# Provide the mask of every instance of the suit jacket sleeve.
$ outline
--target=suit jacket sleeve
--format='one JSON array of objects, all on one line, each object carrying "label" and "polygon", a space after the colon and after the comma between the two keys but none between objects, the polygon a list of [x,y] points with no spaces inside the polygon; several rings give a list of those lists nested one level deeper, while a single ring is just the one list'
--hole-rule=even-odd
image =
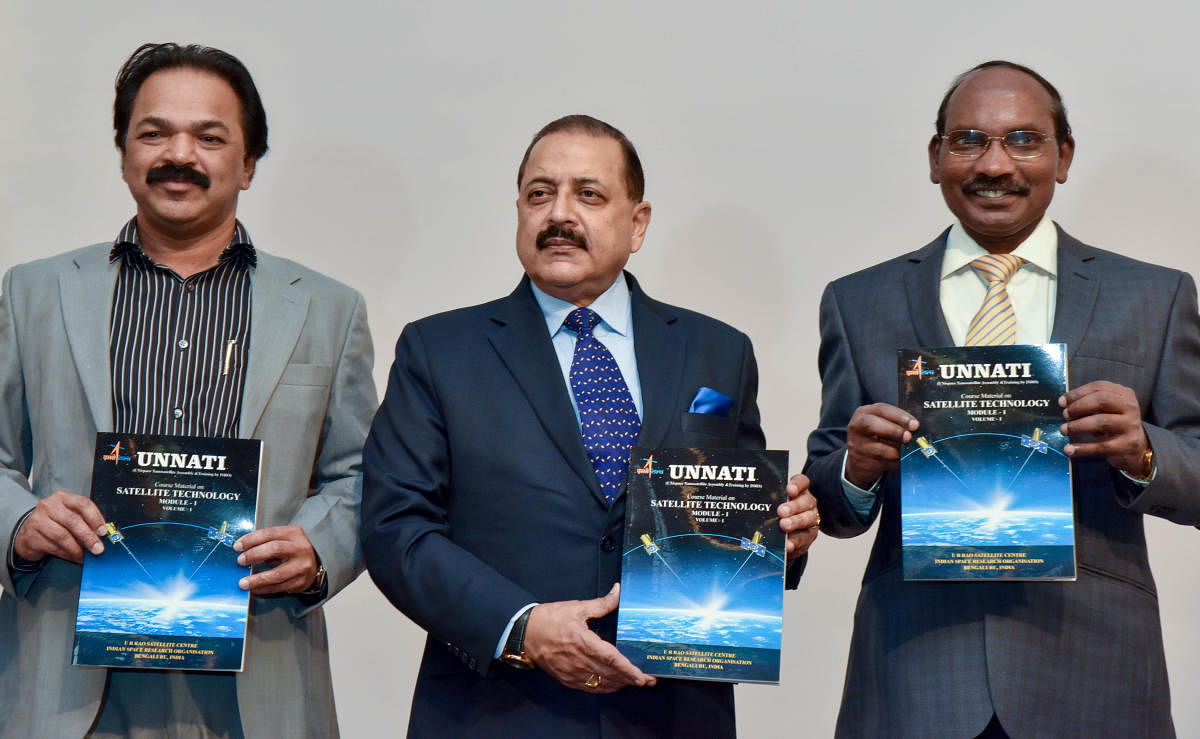
[{"label": "suit jacket sleeve", "polygon": [[537,598],[453,540],[448,511],[453,495],[450,467],[451,444],[419,324],[409,324],[399,338],[385,398],[373,424],[364,451],[363,548],[371,578],[388,599],[433,638],[451,643],[475,659],[469,666],[485,675],[497,642],[514,613]]},{"label": "suit jacket sleeve", "polygon": [[1200,380],[1200,319],[1197,312],[1197,295],[1193,279],[1185,273],[1179,273],[1175,296],[1165,330],[1162,356],[1148,406],[1142,408],[1144,426],[1155,455],[1158,472],[1154,482],[1143,488],[1121,479],[1116,486],[1120,504],[1139,512],[1162,517],[1177,523],[1192,525],[1200,524]]},{"label": "suit jacket sleeve", "polygon": [[0,565],[0,585],[8,592],[21,597],[27,591],[37,575],[33,574],[20,575],[14,580],[7,561],[17,522],[38,502],[28,483],[29,465],[32,458],[31,437],[20,351],[12,289],[13,269],[4,276],[0,305],[0,407],[3,411],[0,415],[0,555],[4,558]]},{"label": "suit jacket sleeve", "polygon": [[[290,522],[302,527],[327,570],[327,599],[350,583],[363,569],[362,553],[358,540],[362,483],[361,471],[362,449],[371,415],[377,404],[375,387],[372,376],[373,352],[364,302],[357,294],[335,370],[311,484],[311,492]],[[296,615],[304,615],[324,601],[304,602]]]},{"label": "suit jacket sleeve", "polygon": [[820,346],[818,362],[822,385],[822,401],[818,428],[810,434],[808,442],[808,457],[804,470],[811,480],[810,490],[817,499],[822,519],[821,531],[839,537],[857,536],[867,530],[878,514],[880,503],[878,497],[867,519],[862,519],[849,503],[842,486],[842,465],[846,449],[846,425],[856,409],[868,402],[860,380],[856,360],[846,333],[835,285],[829,284],[823,294],[820,307]]}]

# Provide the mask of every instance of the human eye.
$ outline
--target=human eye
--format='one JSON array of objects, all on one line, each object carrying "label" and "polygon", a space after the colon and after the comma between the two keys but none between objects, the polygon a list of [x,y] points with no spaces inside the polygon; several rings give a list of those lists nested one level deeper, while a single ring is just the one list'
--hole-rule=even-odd
[{"label": "human eye", "polygon": [[945,138],[949,152],[954,155],[975,157],[980,155],[988,147],[989,139],[988,134],[977,130],[967,129],[951,131],[946,134]]},{"label": "human eye", "polygon": [[161,138],[162,136],[161,132],[154,130],[147,130],[139,133],[137,137],[141,140],[145,140],[150,141]]},{"label": "human eye", "polygon": [[1043,136],[1039,133],[1032,131],[1017,130],[1008,133],[1005,137],[1005,141],[1009,146],[1024,147],[1037,146],[1042,142]]},{"label": "human eye", "polygon": [[543,187],[536,187],[531,189],[527,192],[526,197],[527,201],[532,204],[538,204],[543,203],[549,200],[551,196],[549,190]]},{"label": "human eye", "polygon": [[973,130],[960,130],[949,132],[948,137],[949,141],[952,146],[970,147],[978,147],[986,145],[987,139],[987,135],[981,131]]}]

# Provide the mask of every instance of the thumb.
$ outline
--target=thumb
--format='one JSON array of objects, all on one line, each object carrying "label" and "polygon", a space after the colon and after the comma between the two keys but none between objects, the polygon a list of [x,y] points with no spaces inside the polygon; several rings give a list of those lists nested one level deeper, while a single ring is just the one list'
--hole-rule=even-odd
[{"label": "thumb", "polygon": [[615,583],[610,590],[605,596],[587,602],[586,618],[591,619],[600,617],[609,614],[617,608],[619,601],[619,591],[620,587],[619,583]]}]

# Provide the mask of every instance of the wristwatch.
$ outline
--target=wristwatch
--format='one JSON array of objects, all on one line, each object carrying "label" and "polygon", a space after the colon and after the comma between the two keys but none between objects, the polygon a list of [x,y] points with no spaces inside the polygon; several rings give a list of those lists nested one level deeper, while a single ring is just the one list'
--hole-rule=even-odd
[{"label": "wristwatch", "polygon": [[326,567],[322,564],[318,566],[317,573],[311,585],[304,591],[300,595],[310,597],[320,595],[324,595],[326,587],[327,573]]},{"label": "wristwatch", "polygon": [[1143,473],[1136,475],[1131,475],[1133,478],[1145,483],[1151,482],[1154,476],[1155,469],[1154,452],[1152,448],[1147,447],[1141,460]]},{"label": "wristwatch", "polygon": [[532,608],[528,608],[520,615],[514,623],[499,659],[513,668],[524,670],[531,670],[535,668],[534,661],[524,652],[524,638],[527,624]]}]

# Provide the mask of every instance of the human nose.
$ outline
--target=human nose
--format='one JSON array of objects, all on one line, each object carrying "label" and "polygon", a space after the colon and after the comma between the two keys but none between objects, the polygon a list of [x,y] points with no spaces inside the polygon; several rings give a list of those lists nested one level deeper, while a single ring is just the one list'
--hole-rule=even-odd
[{"label": "human nose", "polygon": [[977,158],[977,168],[982,171],[991,175],[1001,174],[1014,171],[1015,165],[1014,161],[1005,148],[1000,137],[990,137],[986,150]]},{"label": "human nose", "polygon": [[555,223],[571,223],[575,222],[574,207],[573,209],[574,199],[571,193],[566,191],[560,191],[555,195],[549,215],[550,222]]},{"label": "human nose", "polygon": [[169,161],[176,164],[194,164],[196,148],[192,137],[184,133],[180,133],[170,137],[166,151],[166,155]]}]

